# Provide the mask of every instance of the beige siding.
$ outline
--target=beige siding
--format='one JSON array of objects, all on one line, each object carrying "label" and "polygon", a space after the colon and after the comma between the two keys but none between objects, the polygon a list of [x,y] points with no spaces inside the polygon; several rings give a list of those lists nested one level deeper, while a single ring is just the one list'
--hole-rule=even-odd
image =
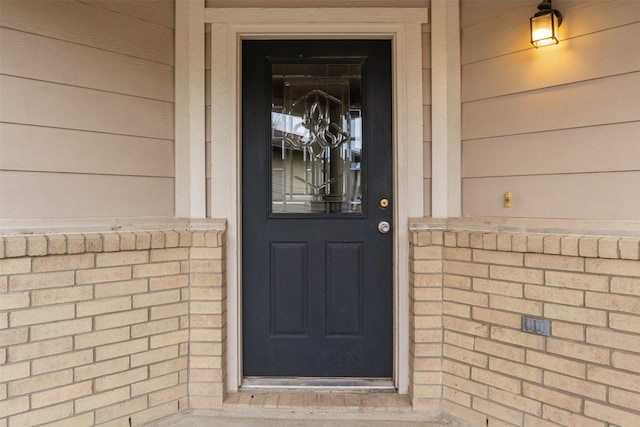
[{"label": "beige siding", "polygon": [[0,153],[0,218],[42,218],[134,216],[172,216],[174,211],[173,102],[173,2],[169,0],[139,1],[9,1],[0,4]]},{"label": "beige siding", "polygon": [[[553,3],[564,15],[559,45],[534,50],[528,41],[528,18],[536,9],[527,2],[462,0],[462,138],[463,214],[469,216],[496,216],[640,220],[640,43],[640,3],[632,0],[614,0],[603,2],[566,0]],[[503,194],[508,191],[513,194],[513,204],[510,209],[503,206]]]}]

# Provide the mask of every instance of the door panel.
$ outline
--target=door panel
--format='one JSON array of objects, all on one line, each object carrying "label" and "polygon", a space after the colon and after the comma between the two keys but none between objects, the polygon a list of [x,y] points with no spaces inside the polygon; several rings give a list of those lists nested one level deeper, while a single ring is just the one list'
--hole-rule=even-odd
[{"label": "door panel", "polygon": [[329,41],[308,40],[304,41],[243,41],[242,138],[242,230],[243,370],[245,376],[364,377],[392,377],[393,231],[385,234],[378,231],[380,221],[393,222],[392,206],[381,207],[378,202],[383,198],[392,201],[391,46],[389,41],[335,40]]}]

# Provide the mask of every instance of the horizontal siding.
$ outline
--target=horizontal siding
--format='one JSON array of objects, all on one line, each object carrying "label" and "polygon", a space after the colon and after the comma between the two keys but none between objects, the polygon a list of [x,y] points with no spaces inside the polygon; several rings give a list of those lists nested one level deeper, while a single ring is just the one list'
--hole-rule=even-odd
[{"label": "horizontal siding", "polygon": [[[559,45],[534,50],[529,41],[528,19],[536,8],[527,1],[489,1],[462,0],[462,146],[463,214],[469,216],[486,216],[640,220],[640,46],[640,2],[625,0],[590,1],[566,0],[553,3],[564,15]],[[503,207],[506,191],[512,192],[513,207]]]},{"label": "horizontal siding", "polygon": [[593,80],[551,88],[470,102],[463,104],[463,117],[462,136],[464,140],[588,126],[618,123],[640,120],[640,72]]},{"label": "horizontal siding", "polygon": [[425,0],[205,0],[206,7],[302,7],[309,7],[313,8],[326,7],[425,7]]},{"label": "horizontal siding", "polygon": [[[640,207],[640,171],[627,171],[629,172],[527,176],[484,178],[471,178],[463,179],[463,208],[466,216],[484,216],[517,217],[589,219],[618,220],[626,220],[637,218]],[[512,208],[504,208],[504,194],[508,190],[512,195]]]},{"label": "horizontal siding", "polygon": [[20,0],[3,0],[0,16],[0,26],[84,45],[173,65],[174,46],[172,29],[148,22],[113,11],[74,1]]},{"label": "horizontal siding", "polygon": [[0,218],[9,219],[112,217],[160,216],[172,216],[174,207],[173,202],[173,178],[157,178],[121,176],[44,173],[5,171],[0,171]]},{"label": "horizontal siding", "polygon": [[15,76],[76,86],[170,102],[174,100],[173,89],[173,67],[157,62],[59,40],[9,29],[0,29],[0,49],[3,53],[0,65],[0,74]]},{"label": "horizontal siding", "polygon": [[8,76],[0,76],[0,89],[3,100],[0,112],[0,116],[3,122],[83,130],[164,139],[172,139],[174,134],[173,125],[173,103],[165,102],[71,86]]},{"label": "horizontal siding", "polygon": [[65,173],[98,174],[159,177],[174,177],[173,141],[73,130],[0,123],[0,169],[9,170],[58,172]]},{"label": "horizontal siding", "polygon": [[463,177],[487,177],[568,173],[640,170],[640,122],[625,123],[543,132],[503,137],[499,137],[464,141],[463,146]]},{"label": "horizontal siding", "polygon": [[80,1],[8,1],[0,3],[0,49],[2,53],[0,70],[0,218],[9,219],[103,217],[171,216],[174,212],[174,87],[173,1],[86,0]]}]

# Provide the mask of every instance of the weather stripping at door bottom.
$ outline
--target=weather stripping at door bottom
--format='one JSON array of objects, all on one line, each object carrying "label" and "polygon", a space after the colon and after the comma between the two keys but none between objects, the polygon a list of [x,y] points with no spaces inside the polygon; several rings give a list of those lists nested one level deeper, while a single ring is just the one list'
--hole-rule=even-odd
[{"label": "weather stripping at door bottom", "polygon": [[265,389],[329,389],[334,390],[367,391],[371,390],[395,392],[396,389],[392,380],[388,378],[318,378],[296,377],[244,377],[240,390]]}]

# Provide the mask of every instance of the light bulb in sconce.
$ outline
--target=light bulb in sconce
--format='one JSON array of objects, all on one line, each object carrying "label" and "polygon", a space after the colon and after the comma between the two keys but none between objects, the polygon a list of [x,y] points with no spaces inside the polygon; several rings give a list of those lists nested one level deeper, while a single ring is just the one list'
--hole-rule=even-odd
[{"label": "light bulb in sconce", "polygon": [[557,44],[559,42],[558,33],[558,29],[562,22],[562,14],[558,11],[552,8],[551,0],[544,0],[537,6],[538,10],[530,19],[530,24],[531,42],[536,48],[553,44]]}]

